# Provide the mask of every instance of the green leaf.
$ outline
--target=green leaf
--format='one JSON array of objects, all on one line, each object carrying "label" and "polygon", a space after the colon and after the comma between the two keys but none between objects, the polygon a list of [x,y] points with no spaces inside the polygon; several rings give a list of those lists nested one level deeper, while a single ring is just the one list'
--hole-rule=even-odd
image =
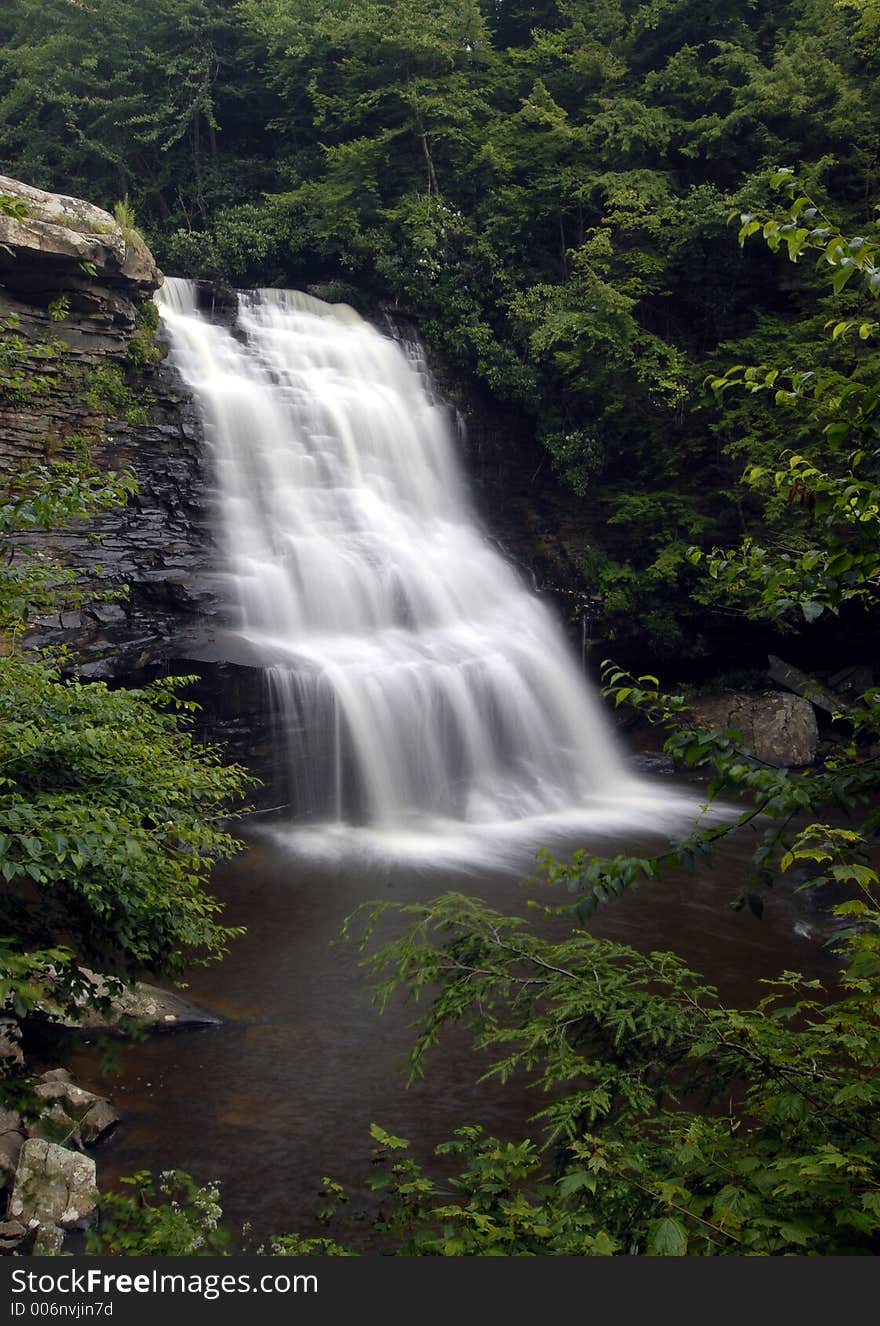
[{"label": "green leaf", "polygon": [[680,1221],[671,1217],[665,1217],[653,1222],[648,1230],[646,1246],[646,1255],[657,1256],[683,1256],[687,1254],[688,1238],[686,1229]]}]

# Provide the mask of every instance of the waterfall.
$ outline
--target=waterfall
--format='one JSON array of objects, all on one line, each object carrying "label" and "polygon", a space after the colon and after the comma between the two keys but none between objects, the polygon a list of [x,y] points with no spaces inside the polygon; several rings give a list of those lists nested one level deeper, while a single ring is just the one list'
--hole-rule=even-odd
[{"label": "waterfall", "polygon": [[265,668],[288,756],[292,817],[326,842],[370,834],[394,848],[416,840],[434,850],[453,840],[466,842],[463,855],[494,837],[539,837],[553,821],[617,828],[641,814],[646,825],[671,798],[629,775],[601,708],[551,613],[484,537],[465,490],[447,409],[433,397],[419,360],[345,306],[329,305],[300,293],[268,289],[240,294],[235,328],[214,324],[198,312],[192,283],[168,278],[157,299],[175,363],[199,403],[212,456],[223,569],[229,577],[233,626]]}]

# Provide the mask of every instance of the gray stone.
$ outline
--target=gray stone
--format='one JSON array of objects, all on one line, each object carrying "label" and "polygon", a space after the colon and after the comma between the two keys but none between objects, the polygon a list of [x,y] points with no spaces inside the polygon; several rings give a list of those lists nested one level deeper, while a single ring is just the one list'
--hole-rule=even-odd
[{"label": "gray stone", "polygon": [[[76,268],[82,263],[91,263],[97,274],[95,282],[140,286],[149,292],[161,285],[162,277],[145,243],[137,237],[124,231],[109,213],[81,199],[42,190],[8,177],[0,176],[0,193],[20,199],[27,211],[22,218],[0,215],[0,250],[5,251],[7,263],[11,261],[20,267],[28,263],[44,269],[56,266]],[[84,283],[80,287],[100,303],[100,286],[92,287]]]},{"label": "gray stone", "polygon": [[126,621],[127,615],[121,604],[114,602],[99,604],[89,608],[88,613],[102,623],[107,624],[121,623]]},{"label": "gray stone", "polygon": [[97,1096],[93,1103],[79,1121],[79,1134],[82,1145],[93,1146],[106,1139],[119,1123],[121,1116],[118,1110],[107,1100]]},{"label": "gray stone", "polygon": [[815,759],[818,743],[818,730],[814,711],[810,702],[798,695],[774,691],[755,693],[729,691],[722,695],[698,698],[690,707],[699,726],[715,729],[732,729],[739,733],[745,745],[757,759],[775,767],[800,767],[810,764]]},{"label": "gray stone", "polygon": [[73,1081],[72,1075],[67,1069],[61,1068],[57,1068],[48,1070],[39,1076],[40,1083],[47,1083],[54,1082],[69,1083]]},{"label": "gray stone", "polygon": [[47,1223],[37,1225],[33,1249],[33,1256],[57,1256],[62,1254],[65,1235],[65,1231],[55,1224]]},{"label": "gray stone", "polygon": [[35,1088],[35,1095],[47,1103],[47,1107],[29,1131],[29,1135],[46,1137],[50,1140],[59,1140],[55,1131],[59,1127],[65,1129],[64,1140],[68,1143],[79,1147],[93,1145],[103,1139],[115,1128],[121,1116],[109,1101],[77,1085],[64,1070],[54,1070],[50,1074],[45,1074]]},{"label": "gray stone", "polygon": [[[63,1025],[85,1032],[100,1034],[122,1030],[129,1024],[148,1030],[172,1030],[183,1027],[219,1025],[223,1019],[190,1003],[179,995],[144,982],[138,982],[111,996],[106,1011],[84,1006],[78,1017],[65,1019]],[[98,997],[108,997],[108,987],[98,974],[87,972]]]},{"label": "gray stone", "polygon": [[848,698],[857,698],[874,685],[874,673],[872,667],[868,665],[849,665],[838,670],[829,679],[829,685],[843,694]]},{"label": "gray stone", "polygon": [[23,1146],[8,1207],[7,1219],[31,1227],[38,1226],[34,1250],[37,1255],[55,1255],[61,1251],[64,1231],[87,1227],[94,1215],[98,1196],[94,1161],[80,1153],[42,1139],[29,1139]]},{"label": "gray stone", "polygon": [[29,1233],[26,1226],[17,1221],[0,1221],[0,1253],[8,1255],[16,1250]]}]

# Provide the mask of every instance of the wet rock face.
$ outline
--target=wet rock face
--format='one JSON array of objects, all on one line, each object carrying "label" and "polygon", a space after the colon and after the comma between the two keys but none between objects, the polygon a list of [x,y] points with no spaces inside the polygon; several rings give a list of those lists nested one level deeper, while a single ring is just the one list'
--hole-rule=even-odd
[{"label": "wet rock face", "polygon": [[80,610],[42,618],[28,639],[33,645],[65,644],[78,656],[77,672],[86,679],[121,679],[152,666],[162,673],[201,636],[218,611],[219,597],[216,581],[201,427],[171,368],[163,365],[150,377],[151,402],[147,424],[114,419],[105,424],[100,450],[92,453],[100,469],[132,469],[139,489],[125,507],[100,512],[85,525],[60,530],[42,540],[67,565],[85,568],[97,588],[114,591],[129,587],[120,601],[91,603]]},{"label": "wet rock face", "polygon": [[721,696],[701,698],[692,706],[700,725],[715,729],[733,729],[740,733],[746,745],[757,758],[775,767],[801,767],[812,763],[816,756],[818,741],[818,729],[813,707],[808,700],[796,695],[775,691],[752,693],[730,691]]},{"label": "wet rock face", "polygon": [[17,339],[25,377],[24,390],[0,390],[0,469],[13,474],[29,465],[85,453],[98,471],[132,469],[139,489],[124,508],[102,512],[86,524],[28,539],[28,544],[50,550],[66,565],[83,568],[99,590],[129,590],[126,598],[43,619],[28,638],[33,645],[67,645],[78,659],[77,670],[86,678],[122,679],[142,668],[164,672],[217,611],[202,429],[178,374],[158,358],[145,314],[152,313],[151,298],[163,278],[142,239],[122,229],[108,213],[83,200],[46,192],[0,176],[0,193],[21,203],[22,217],[0,215],[0,321]]}]

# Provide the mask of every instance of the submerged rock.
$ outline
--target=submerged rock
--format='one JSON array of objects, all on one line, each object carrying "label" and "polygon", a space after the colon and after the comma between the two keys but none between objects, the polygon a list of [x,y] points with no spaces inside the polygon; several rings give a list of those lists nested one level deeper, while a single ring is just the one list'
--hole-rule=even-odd
[{"label": "submerged rock", "polygon": [[65,1019],[63,1025],[88,1033],[125,1032],[127,1023],[150,1031],[171,1030],[185,1027],[219,1025],[223,1019],[190,1003],[180,995],[143,982],[137,982],[118,993],[110,993],[108,986],[101,976],[90,972],[96,996],[108,1000],[105,1010],[84,1007],[78,1017]]},{"label": "submerged rock", "polygon": [[744,743],[756,758],[775,767],[798,767],[810,764],[815,759],[818,745],[818,728],[812,704],[798,695],[774,691],[755,693],[729,691],[720,696],[701,697],[690,706],[700,726],[716,729],[733,729],[741,735]]}]

